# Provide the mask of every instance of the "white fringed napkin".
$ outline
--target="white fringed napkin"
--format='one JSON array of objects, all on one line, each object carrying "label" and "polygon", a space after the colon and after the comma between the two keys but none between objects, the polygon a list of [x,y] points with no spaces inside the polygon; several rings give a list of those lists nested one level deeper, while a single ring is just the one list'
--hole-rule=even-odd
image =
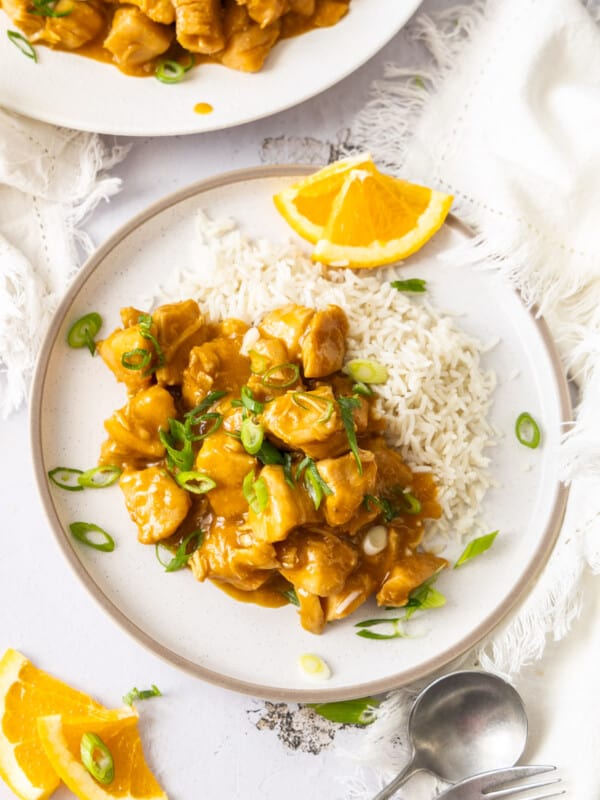
[{"label": "white fringed napkin", "polygon": [[[384,79],[375,84],[370,103],[353,123],[351,145],[371,151],[376,162],[397,174],[456,195],[454,211],[478,233],[473,244],[449,257],[490,264],[506,273],[528,303],[537,305],[549,324],[569,373],[579,390],[575,424],[565,434],[563,446],[564,479],[572,482],[569,506],[557,547],[539,582],[519,611],[472,656],[484,667],[514,678],[521,668],[541,657],[548,638],[562,639],[579,612],[582,599],[580,590],[584,569],[600,572],[600,414],[600,157],[600,6],[589,2],[587,8],[576,0],[490,0],[470,6],[453,7],[432,17],[420,16],[409,33],[430,51],[430,67],[413,70],[388,65]],[[395,692],[383,703],[378,721],[367,732],[358,758],[371,768],[351,783],[346,796],[367,799],[398,770],[406,756],[406,749],[392,743],[392,734],[401,731],[415,686],[406,691]],[[403,796],[417,798],[412,785]],[[590,740],[582,733],[581,748]]]},{"label": "white fringed napkin", "polygon": [[124,155],[122,147],[108,152],[97,135],[77,132],[30,120],[0,109],[0,415],[4,417],[20,406],[26,396],[39,344],[53,312],[83,254],[91,253],[92,245],[78,226],[101,199],[106,199],[120,189],[120,181],[101,174]]}]

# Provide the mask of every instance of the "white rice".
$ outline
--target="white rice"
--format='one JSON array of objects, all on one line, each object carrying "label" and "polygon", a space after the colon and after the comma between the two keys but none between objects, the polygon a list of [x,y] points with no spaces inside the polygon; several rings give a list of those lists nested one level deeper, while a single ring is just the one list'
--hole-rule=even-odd
[{"label": "white rice", "polygon": [[462,537],[477,530],[477,514],[486,491],[491,485],[487,450],[494,442],[494,432],[486,419],[496,382],[494,372],[482,372],[480,357],[486,348],[460,330],[449,316],[437,312],[423,296],[412,297],[389,286],[398,275],[393,268],[356,272],[346,269],[327,270],[313,263],[291,243],[275,244],[265,240],[250,241],[241,234],[232,220],[210,221],[203,213],[199,218],[200,241],[198,263],[193,268],[171,275],[168,283],[160,288],[147,306],[194,297],[211,320],[234,317],[256,324],[266,312],[291,301],[319,309],[332,302],[343,308],[349,319],[348,358],[371,358],[387,365],[389,380],[377,388],[379,412],[386,417],[388,443],[398,448],[413,471],[432,471],[439,488],[438,498],[443,510],[443,518],[430,528],[429,533]]}]

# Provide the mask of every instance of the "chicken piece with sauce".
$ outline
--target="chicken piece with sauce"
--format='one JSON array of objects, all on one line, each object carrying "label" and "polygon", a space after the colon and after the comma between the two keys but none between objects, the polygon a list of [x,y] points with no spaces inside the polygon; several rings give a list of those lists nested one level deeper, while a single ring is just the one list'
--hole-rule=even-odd
[{"label": "chicken piece with sauce", "polygon": [[134,68],[148,64],[150,69],[154,59],[167,51],[171,44],[174,35],[170,28],[154,21],[135,6],[127,6],[118,7],[113,16],[110,30],[104,41],[104,46],[112,55],[115,62],[122,68]]},{"label": "chicken piece with sauce", "polygon": [[145,544],[152,544],[170,537],[184,520],[191,506],[190,494],[179,486],[171,475],[162,467],[153,466],[143,470],[124,470],[119,482],[125,498],[126,507],[132,519],[138,527],[138,539]]}]

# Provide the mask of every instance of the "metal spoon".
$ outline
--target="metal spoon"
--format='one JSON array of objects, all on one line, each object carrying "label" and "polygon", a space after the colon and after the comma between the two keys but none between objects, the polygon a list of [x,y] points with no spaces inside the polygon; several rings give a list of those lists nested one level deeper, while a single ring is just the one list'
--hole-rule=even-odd
[{"label": "metal spoon", "polygon": [[514,765],[522,755],[527,739],[527,718],[522,700],[513,687],[493,674],[480,671],[458,671],[434,680],[417,697],[409,715],[408,730],[412,745],[412,757],[410,763],[372,800],[388,800],[403,783],[416,772],[426,770],[446,781],[453,783],[480,772]]}]

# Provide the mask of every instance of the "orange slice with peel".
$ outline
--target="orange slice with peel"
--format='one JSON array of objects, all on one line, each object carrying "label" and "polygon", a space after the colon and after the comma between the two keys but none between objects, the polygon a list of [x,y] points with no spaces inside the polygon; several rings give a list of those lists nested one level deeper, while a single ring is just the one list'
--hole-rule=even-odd
[{"label": "orange slice with peel", "polygon": [[328,265],[370,268],[387,264],[403,259],[420,249],[442,225],[449,211],[453,198],[445,194],[373,171],[355,169],[348,174],[333,203],[329,217],[321,238],[316,243],[312,259]]},{"label": "orange slice with peel", "polygon": [[274,196],[275,206],[288,223],[298,234],[312,243],[316,243],[321,237],[335,199],[348,174],[354,169],[376,170],[369,154],[365,154],[335,162],[293,184]]},{"label": "orange slice with peel", "polygon": [[36,717],[58,713],[65,714],[77,714],[102,711],[103,707],[87,695],[74,689],[32,665],[23,655],[9,648],[0,661],[0,776],[21,800],[44,800],[59,786],[59,778],[46,756],[37,732]]},{"label": "orange slice with peel", "polygon": [[[58,775],[80,800],[166,800],[167,796],[161,788],[146,763],[137,725],[138,717],[136,710],[128,708],[94,713],[86,716],[72,717],[57,715],[42,717],[37,721],[39,735],[47,757]],[[114,775],[108,783],[99,782],[83,765],[80,752],[82,737],[88,733],[96,734],[110,753],[114,764]]]}]

